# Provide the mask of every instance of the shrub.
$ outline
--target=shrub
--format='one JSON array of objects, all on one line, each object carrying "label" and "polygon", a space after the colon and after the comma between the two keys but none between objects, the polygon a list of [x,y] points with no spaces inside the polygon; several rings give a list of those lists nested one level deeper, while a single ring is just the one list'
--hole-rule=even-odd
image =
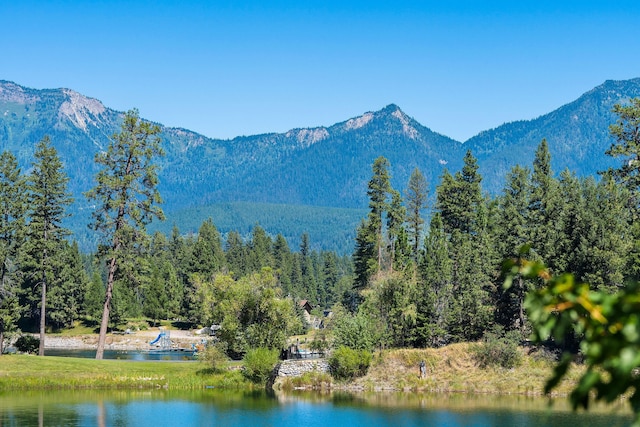
[{"label": "shrub", "polygon": [[204,349],[198,352],[198,359],[202,361],[212,371],[218,373],[223,371],[226,367],[229,359],[226,353],[227,349],[226,343],[220,342],[214,344],[205,346]]},{"label": "shrub", "polygon": [[329,347],[329,343],[328,343],[326,330],[318,330],[314,335],[314,337],[310,344],[310,349],[313,351],[324,354]]},{"label": "shrub", "polygon": [[266,383],[278,361],[278,351],[265,348],[255,348],[247,351],[243,359],[243,374],[250,380],[256,383]]},{"label": "shrub", "polygon": [[499,366],[505,368],[512,368],[520,364],[521,360],[521,356],[518,347],[520,335],[517,331],[504,332],[502,327],[497,326],[493,330],[486,332],[482,341],[478,344],[473,346],[471,349],[474,358],[480,367],[495,366]]},{"label": "shrub", "polygon": [[29,335],[22,335],[16,340],[15,344],[16,348],[19,352],[30,353],[37,353],[39,348],[40,342],[39,338]]},{"label": "shrub", "polygon": [[372,361],[372,353],[366,350],[355,350],[345,346],[341,346],[332,353],[329,359],[329,365],[331,373],[335,379],[349,379],[365,375]]}]

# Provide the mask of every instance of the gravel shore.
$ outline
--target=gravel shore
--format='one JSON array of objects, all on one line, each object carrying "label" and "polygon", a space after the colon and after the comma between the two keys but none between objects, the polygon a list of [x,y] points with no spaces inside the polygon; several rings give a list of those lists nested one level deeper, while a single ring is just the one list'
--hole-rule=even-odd
[{"label": "gravel shore", "polygon": [[[159,335],[160,330],[148,330],[144,331],[134,332],[130,334],[108,334],[106,340],[105,348],[113,350],[148,350],[156,347],[149,344],[152,341]],[[45,348],[56,349],[93,349],[97,348],[98,334],[75,336],[63,336],[52,334],[48,334],[45,338]],[[191,348],[192,344],[200,343],[204,337],[195,334],[191,331],[175,330],[170,330],[170,337],[173,348]]]}]

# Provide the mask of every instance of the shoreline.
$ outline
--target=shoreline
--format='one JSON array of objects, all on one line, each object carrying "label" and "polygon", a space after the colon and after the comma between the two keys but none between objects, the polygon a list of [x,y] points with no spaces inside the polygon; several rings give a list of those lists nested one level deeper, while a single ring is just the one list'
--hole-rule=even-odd
[{"label": "shoreline", "polygon": [[[139,331],[128,334],[119,334],[109,333],[106,338],[105,349],[111,350],[132,351],[150,350],[159,349],[158,345],[150,345],[150,343],[159,335],[160,331],[146,330],[148,331]],[[84,350],[96,350],[98,341],[98,335],[94,334],[67,336],[54,334],[47,334],[45,337],[45,349]],[[171,349],[175,349],[180,348],[191,349],[192,345],[201,343],[205,337],[194,334],[192,331],[176,330],[170,330]],[[38,338],[38,334],[33,334],[34,337]]]}]

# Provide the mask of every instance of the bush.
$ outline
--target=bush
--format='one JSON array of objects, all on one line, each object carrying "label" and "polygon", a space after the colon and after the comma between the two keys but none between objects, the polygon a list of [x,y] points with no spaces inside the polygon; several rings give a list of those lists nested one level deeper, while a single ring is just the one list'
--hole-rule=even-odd
[{"label": "bush", "polygon": [[318,330],[314,335],[313,339],[310,344],[310,348],[312,351],[324,354],[329,347],[329,344],[327,338],[327,333],[325,329],[321,330]]},{"label": "bush", "polygon": [[279,359],[278,358],[279,354],[277,350],[273,350],[265,348],[257,348],[248,350],[243,359],[243,374],[247,378],[255,383],[266,383]]},{"label": "bush", "polygon": [[29,335],[22,335],[16,340],[15,344],[16,348],[19,352],[28,353],[37,353],[39,349],[40,342],[39,338]]},{"label": "bush", "polygon": [[517,331],[510,331],[505,333],[502,327],[496,327],[491,331],[486,332],[482,342],[472,347],[473,356],[480,367],[484,368],[490,366],[498,366],[509,369],[519,365],[521,361],[521,356],[518,347],[520,336]]},{"label": "bush", "polygon": [[226,343],[220,342],[215,344],[206,346],[200,351],[198,351],[198,359],[202,361],[212,372],[218,373],[222,372],[226,368],[229,358],[226,353],[227,347]]},{"label": "bush", "polygon": [[371,351],[381,340],[380,328],[367,315],[360,313],[354,315],[344,312],[339,312],[334,314],[335,318],[332,323],[332,327],[334,338],[334,344],[337,346],[343,346],[354,349]]},{"label": "bush", "polygon": [[331,373],[335,379],[349,379],[362,376],[366,374],[371,363],[372,359],[372,353],[366,350],[355,350],[345,346],[341,346],[332,353],[329,359],[329,365]]}]

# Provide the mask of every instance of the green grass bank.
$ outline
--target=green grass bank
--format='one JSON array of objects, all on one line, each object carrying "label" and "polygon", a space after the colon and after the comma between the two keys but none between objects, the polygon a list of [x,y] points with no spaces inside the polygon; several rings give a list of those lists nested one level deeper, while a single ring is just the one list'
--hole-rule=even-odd
[{"label": "green grass bank", "polygon": [[[339,389],[370,391],[448,392],[541,395],[546,378],[550,376],[554,363],[522,349],[522,361],[517,367],[509,369],[494,367],[480,368],[474,360],[468,344],[455,344],[439,349],[406,349],[377,352],[366,376],[344,383],[338,382],[326,374],[308,374],[302,377],[279,379],[276,383],[276,388]],[[221,388],[248,389],[261,387],[250,382],[241,373],[238,363],[230,363],[227,368],[215,371],[202,362],[148,362],[113,360],[103,360],[27,355],[2,355],[0,359],[0,390],[77,389],[152,389],[156,388],[182,390],[212,387]],[[574,366],[566,379],[555,392],[560,395],[567,394],[575,384],[582,367]],[[419,373],[419,362],[425,360],[428,375],[421,379]]]},{"label": "green grass bank", "polygon": [[213,386],[218,387],[249,388],[254,386],[244,378],[238,369],[231,369],[221,372],[214,372],[201,362],[146,362],[114,360],[102,360],[48,356],[42,357],[31,355],[2,355],[0,359],[0,390],[72,389],[150,389],[154,388],[175,389],[200,389]]}]

